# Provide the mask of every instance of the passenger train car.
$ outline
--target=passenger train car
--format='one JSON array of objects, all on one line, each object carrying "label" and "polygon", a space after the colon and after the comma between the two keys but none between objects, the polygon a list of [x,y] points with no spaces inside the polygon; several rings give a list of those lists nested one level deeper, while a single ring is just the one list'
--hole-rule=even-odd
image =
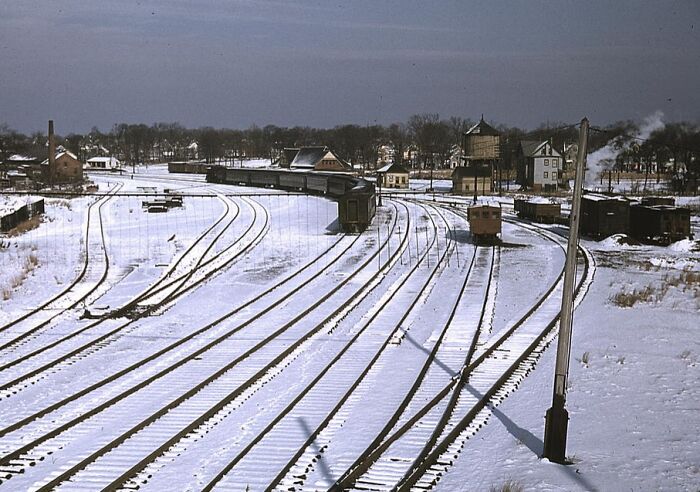
[{"label": "passenger train car", "polygon": [[341,229],[345,232],[361,232],[369,226],[376,212],[375,195],[375,187],[371,182],[346,174],[288,170],[280,169],[228,168],[220,166],[211,166],[207,171],[207,182],[278,189],[326,196],[338,201],[338,219]]}]

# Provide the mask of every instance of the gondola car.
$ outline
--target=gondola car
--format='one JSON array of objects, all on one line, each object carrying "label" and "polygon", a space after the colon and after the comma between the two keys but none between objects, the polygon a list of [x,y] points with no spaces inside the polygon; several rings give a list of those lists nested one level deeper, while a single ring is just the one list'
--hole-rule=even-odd
[{"label": "gondola car", "polygon": [[351,233],[364,231],[370,224],[376,212],[375,190],[373,184],[363,180],[358,180],[358,184],[338,198],[338,219],[341,230]]},{"label": "gondola car", "polygon": [[499,241],[498,235],[501,233],[501,208],[498,206],[483,204],[470,206],[468,209],[468,219],[471,233],[476,244],[492,244]]},{"label": "gondola car", "polygon": [[553,223],[557,221],[561,215],[561,205],[557,203],[552,203],[548,200],[540,198],[535,198],[530,200],[518,199],[514,200],[514,208],[519,217],[528,219],[544,223]]}]

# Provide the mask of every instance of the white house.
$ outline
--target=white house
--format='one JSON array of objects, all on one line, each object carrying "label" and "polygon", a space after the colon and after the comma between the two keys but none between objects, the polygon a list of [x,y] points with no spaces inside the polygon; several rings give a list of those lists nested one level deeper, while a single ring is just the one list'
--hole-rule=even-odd
[{"label": "white house", "polygon": [[93,170],[115,170],[121,168],[121,164],[119,160],[113,157],[94,157],[87,160],[86,165],[86,169]]},{"label": "white house", "polygon": [[521,153],[525,170],[525,177],[527,187],[537,191],[553,191],[557,189],[560,176],[562,171],[563,159],[561,155],[557,150],[553,148],[550,141],[521,141]]}]

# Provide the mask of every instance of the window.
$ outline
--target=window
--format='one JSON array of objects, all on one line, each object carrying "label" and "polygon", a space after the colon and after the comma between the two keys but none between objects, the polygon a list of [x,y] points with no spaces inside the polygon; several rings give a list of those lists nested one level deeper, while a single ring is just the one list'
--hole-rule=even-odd
[{"label": "window", "polygon": [[548,173],[546,170],[544,173],[544,177],[543,175],[544,178],[548,178]]},{"label": "window", "polygon": [[549,165],[549,159],[544,159],[544,165],[547,166]]},{"label": "window", "polygon": [[557,174],[556,172],[552,172],[552,178],[553,180],[557,179]]},{"label": "window", "polygon": [[557,168],[558,166],[558,159],[552,159],[552,166],[553,168]]}]

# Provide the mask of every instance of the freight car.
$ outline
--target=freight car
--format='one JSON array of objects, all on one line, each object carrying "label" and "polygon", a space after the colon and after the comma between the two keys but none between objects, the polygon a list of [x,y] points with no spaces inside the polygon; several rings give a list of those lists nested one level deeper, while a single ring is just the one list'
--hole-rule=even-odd
[{"label": "freight car", "polygon": [[201,162],[181,161],[173,161],[168,163],[168,172],[171,173],[199,174],[206,174],[209,166],[206,164]]},{"label": "freight car", "polygon": [[626,199],[619,196],[608,196],[600,194],[585,194],[582,198],[581,203],[580,230],[581,234],[595,238],[604,238],[614,234],[629,234],[630,202]]},{"label": "freight car", "polygon": [[519,217],[528,219],[544,223],[554,223],[561,217],[561,205],[557,203],[552,203],[545,199],[533,199],[529,200],[519,199],[514,200],[514,208]]},{"label": "freight car", "polygon": [[498,241],[498,236],[501,232],[501,208],[498,206],[484,204],[474,205],[469,207],[467,217],[469,222],[470,230],[476,244],[486,243],[491,244]]},{"label": "freight car", "polygon": [[338,220],[341,229],[346,232],[358,232],[367,228],[371,222],[376,212],[375,193],[375,188],[373,184],[363,179],[346,174],[278,169],[266,169],[224,168],[217,166],[211,166],[207,172],[207,181],[215,183],[274,188],[311,194],[320,194],[336,200],[338,204]]},{"label": "freight car", "polygon": [[647,206],[643,205],[633,205],[630,209],[630,231],[632,236],[639,240],[664,244],[668,244],[691,236],[690,229],[690,210],[686,208],[664,205]]}]

